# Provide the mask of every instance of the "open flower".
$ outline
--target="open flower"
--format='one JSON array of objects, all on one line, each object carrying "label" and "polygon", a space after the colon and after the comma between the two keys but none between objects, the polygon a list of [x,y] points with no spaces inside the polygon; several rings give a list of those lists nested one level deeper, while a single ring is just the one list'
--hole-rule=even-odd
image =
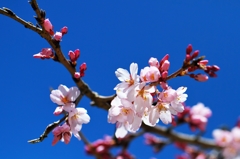
[{"label": "open flower", "polygon": [[130,74],[126,69],[118,68],[115,72],[115,73],[117,77],[122,83],[120,83],[113,89],[116,90],[122,90],[124,92],[128,92],[130,91],[138,84],[139,80],[139,76],[137,75],[138,69],[138,65],[135,63],[131,63],[130,68]]},{"label": "open flower", "polygon": [[66,105],[67,103],[71,103],[75,101],[76,99],[80,94],[80,92],[78,88],[77,87],[73,87],[69,88],[64,85],[60,84],[57,90],[52,90],[50,95],[50,99],[53,100],[51,101],[59,105]]},{"label": "open flower", "polygon": [[81,130],[82,126],[82,124],[86,124],[90,122],[90,117],[87,113],[87,110],[83,108],[79,108],[69,107],[68,111],[69,113],[68,120],[69,126],[70,124],[71,131],[75,137],[79,139],[79,140],[81,139],[78,132]]}]

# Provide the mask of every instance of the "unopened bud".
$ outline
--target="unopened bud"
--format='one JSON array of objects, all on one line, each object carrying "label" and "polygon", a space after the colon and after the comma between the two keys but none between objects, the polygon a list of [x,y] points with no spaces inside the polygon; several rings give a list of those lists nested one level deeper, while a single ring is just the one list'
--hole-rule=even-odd
[{"label": "unopened bud", "polygon": [[68,29],[65,25],[61,30],[62,35],[63,35],[67,34],[68,30]]},{"label": "unopened bud", "polygon": [[190,55],[190,54],[192,51],[192,46],[193,45],[189,44],[186,49],[186,54],[189,55]]}]

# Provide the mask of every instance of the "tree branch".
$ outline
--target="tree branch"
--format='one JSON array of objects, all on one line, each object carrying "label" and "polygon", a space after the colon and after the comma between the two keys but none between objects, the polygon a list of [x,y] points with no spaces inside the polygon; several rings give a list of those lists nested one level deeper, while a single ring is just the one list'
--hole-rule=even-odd
[{"label": "tree branch", "polygon": [[65,120],[67,119],[68,115],[66,115],[59,120],[48,125],[45,130],[39,138],[34,139],[27,141],[30,143],[34,143],[32,144],[42,142],[52,130]]},{"label": "tree branch", "polygon": [[39,34],[41,34],[42,30],[42,29],[34,25],[30,22],[27,22],[19,17],[12,11],[10,9],[6,8],[2,7],[4,8],[0,8],[0,14],[4,15],[11,18],[12,19],[13,19],[23,25],[24,27],[34,31],[35,32]]}]

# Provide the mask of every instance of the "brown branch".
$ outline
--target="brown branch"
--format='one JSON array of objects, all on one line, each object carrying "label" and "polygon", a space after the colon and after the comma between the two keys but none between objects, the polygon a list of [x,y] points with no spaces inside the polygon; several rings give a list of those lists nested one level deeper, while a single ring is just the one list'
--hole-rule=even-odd
[{"label": "brown branch", "polygon": [[28,142],[33,144],[36,143],[42,142],[52,130],[56,127],[61,123],[66,120],[67,116],[67,115],[61,118],[61,119],[48,125],[45,130],[42,134],[42,135],[39,136],[41,137],[34,139],[28,141]]},{"label": "brown branch", "polygon": [[80,131],[78,132],[81,138],[85,145],[89,145],[90,143],[83,133]]},{"label": "brown branch", "polygon": [[149,132],[166,137],[172,140],[173,141],[183,142],[186,143],[202,147],[204,149],[221,149],[221,147],[217,146],[216,143],[212,140],[200,137],[197,137],[193,135],[190,135],[178,132],[171,130],[169,132],[169,129],[165,127],[159,126],[152,127],[148,126],[143,123],[141,127],[147,132]]},{"label": "brown branch", "polygon": [[28,22],[24,20],[17,16],[14,12],[7,8],[3,7],[4,8],[0,8],[0,14],[4,15],[11,18],[12,19],[13,19],[23,25],[24,27],[34,31],[35,33],[36,31],[39,35],[42,31],[42,29],[34,25],[30,22]]}]

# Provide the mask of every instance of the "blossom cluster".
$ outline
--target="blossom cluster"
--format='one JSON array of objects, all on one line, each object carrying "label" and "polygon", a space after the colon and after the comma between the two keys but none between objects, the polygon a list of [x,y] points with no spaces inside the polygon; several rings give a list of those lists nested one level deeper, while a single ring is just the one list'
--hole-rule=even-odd
[{"label": "blossom cluster", "polygon": [[54,138],[52,144],[53,145],[54,145],[60,140],[64,141],[66,144],[69,143],[72,134],[77,138],[80,140],[79,132],[82,128],[82,124],[87,124],[90,120],[90,118],[88,114],[87,115],[87,110],[83,108],[76,108],[75,105],[75,101],[80,94],[80,92],[77,87],[73,87],[69,88],[64,85],[59,85],[58,89],[54,90],[51,91],[50,98],[52,101],[58,105],[53,114],[58,115],[62,113],[67,113],[68,115],[67,121],[63,125],[56,127],[53,131]]},{"label": "blossom cluster", "polygon": [[197,103],[197,104],[191,107],[186,106],[183,112],[177,114],[176,119],[174,116],[173,120],[174,119],[172,123],[173,126],[177,126],[179,124],[184,123],[188,123],[192,131],[194,131],[197,129],[202,130],[200,131],[205,131],[208,120],[208,119],[212,114],[212,113],[211,109],[207,107],[202,103]]},{"label": "blossom cluster", "polygon": [[215,129],[213,132],[213,136],[216,142],[216,144],[222,147],[224,147],[222,153],[225,159],[232,159],[239,158],[240,156],[240,127],[236,126],[231,131],[219,129]]},{"label": "blossom cluster", "polygon": [[[176,115],[184,110],[183,102],[186,102],[187,95],[185,92],[187,88],[185,87],[179,87],[176,91],[166,84],[166,80],[170,63],[168,60],[169,56],[167,54],[160,62],[155,58],[149,58],[149,66],[148,66],[140,70],[140,77],[138,74],[138,65],[135,63],[131,63],[130,68],[130,74],[126,69],[120,68],[115,71],[116,76],[121,82],[115,88],[117,96],[113,99],[111,103],[111,107],[108,112],[108,123],[116,123],[117,128],[115,134],[117,138],[121,138],[125,137],[128,132],[135,133],[140,127],[143,121],[146,125],[155,126],[159,122],[159,118],[164,124],[172,123],[172,115]],[[159,83],[163,89],[161,92],[156,88]]]}]

